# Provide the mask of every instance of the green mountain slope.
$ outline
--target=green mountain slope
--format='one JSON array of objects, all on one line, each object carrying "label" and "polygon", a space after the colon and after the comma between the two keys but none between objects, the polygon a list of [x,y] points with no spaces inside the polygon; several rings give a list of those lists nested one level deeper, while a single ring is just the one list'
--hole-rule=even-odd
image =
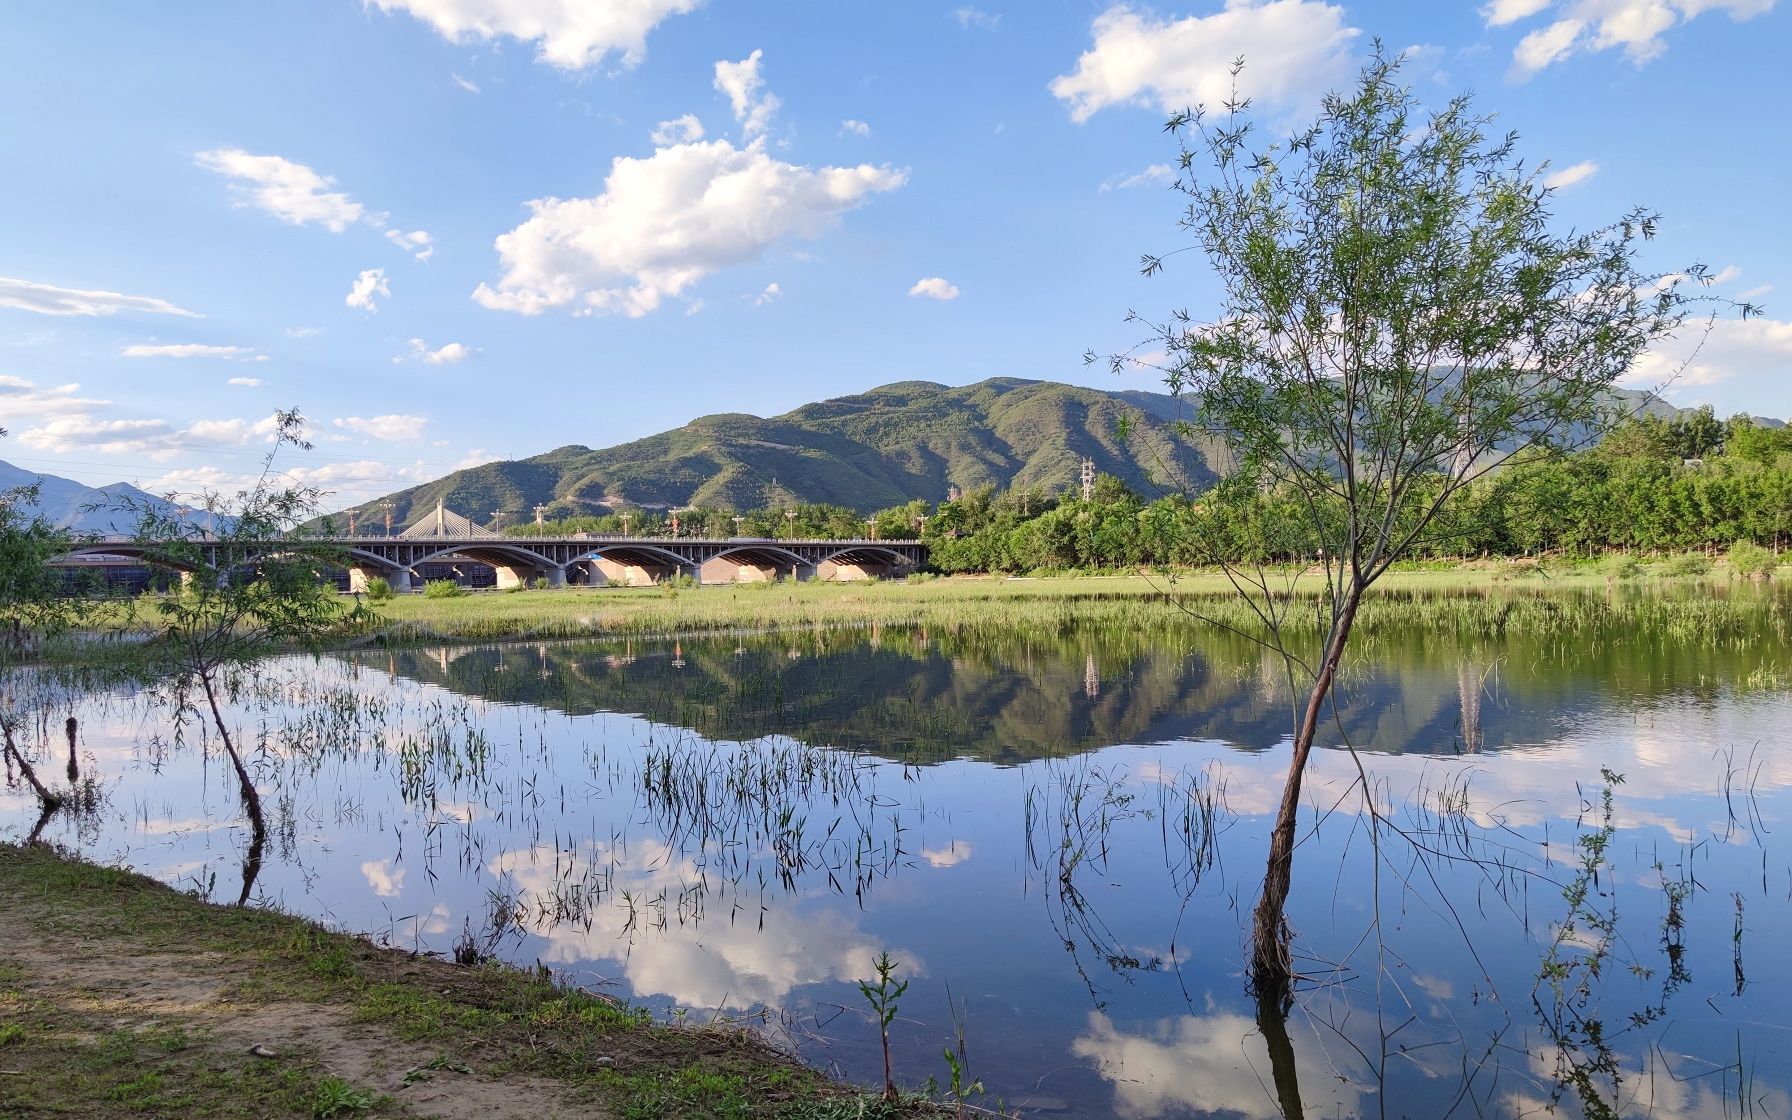
[{"label": "green mountain slope", "polygon": [[[834,504],[869,513],[917,499],[943,500],[952,486],[966,492],[985,486],[1055,492],[1078,483],[1083,456],[1148,498],[1172,488],[1199,489],[1213,479],[1223,450],[1209,437],[1185,435],[1178,426],[1189,406],[1171,395],[1133,390],[1106,391],[1049,382],[997,378],[957,388],[919,380],[893,383],[858,394],[816,402],[768,419],[739,413],[703,416],[682,427],[603,450],[569,445],[533,457],[472,467],[357,508],[363,524],[378,524],[389,501],[395,526],[409,524],[440,502],[483,523],[499,510],[511,525],[542,504],[553,517],[609,512],[624,505],[663,509],[696,506],[748,509],[794,501]],[[1640,393],[1620,392],[1624,406],[1670,417],[1685,412]]]},{"label": "green mountain slope", "polygon": [[540,503],[554,516],[605,512],[625,504],[660,509],[695,505],[749,508],[787,501],[836,504],[867,512],[921,498],[942,501],[950,488],[1017,487],[1053,491],[1077,484],[1083,456],[1143,494],[1156,495],[1168,486],[1203,485],[1213,477],[1210,440],[1182,436],[1174,425],[1183,407],[1167,394],[1109,392],[1054,383],[1003,378],[957,388],[921,381],[893,383],[864,393],[821,401],[769,419],[735,413],[701,417],[680,428],[600,451],[572,445],[531,457],[470,468],[356,508],[366,524],[376,524],[390,501],[394,525],[408,524],[440,502],[483,522],[500,510],[510,524]]}]

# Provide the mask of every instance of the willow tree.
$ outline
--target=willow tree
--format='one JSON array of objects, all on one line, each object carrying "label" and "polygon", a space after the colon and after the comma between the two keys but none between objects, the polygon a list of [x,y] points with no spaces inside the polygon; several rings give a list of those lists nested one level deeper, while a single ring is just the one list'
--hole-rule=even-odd
[{"label": "willow tree", "polygon": [[264,811],[249,763],[224,711],[233,690],[259,659],[276,652],[317,649],[326,638],[351,630],[367,619],[359,603],[349,608],[327,577],[344,562],[343,551],[307,528],[315,520],[323,494],[316,487],[283,485],[274,470],[275,457],[285,446],[308,451],[301,414],[294,410],[275,413],[273,444],[254,483],[230,497],[208,493],[200,498],[208,516],[203,524],[194,522],[170,502],[134,504],[130,509],[139,516],[136,543],[151,567],[183,573],[181,587],[153,602],[157,661],[171,683],[176,709],[183,714],[203,710],[235,775],[251,828],[239,904],[246,903],[260,868],[266,832]]},{"label": "willow tree", "polygon": [[[1210,317],[1177,310],[1161,321],[1134,316],[1149,328],[1148,347],[1162,353],[1169,388],[1189,401],[1193,424],[1227,444],[1232,469],[1222,486],[1282,494],[1293,518],[1276,527],[1276,551],[1306,570],[1314,596],[1290,595],[1286,569],[1241,566],[1220,548],[1213,553],[1263,624],[1259,637],[1281,654],[1297,686],[1289,769],[1272,830],[1265,878],[1253,920],[1249,977],[1259,997],[1286,1002],[1294,980],[1284,906],[1290,890],[1302,778],[1366,592],[1402,557],[1461,531],[1454,514],[1469,483],[1516,454],[1580,445],[1611,418],[1615,383],[1648,347],[1681,327],[1702,269],[1651,275],[1637,266],[1636,253],[1657,228],[1654,214],[1636,210],[1601,228],[1559,234],[1552,229],[1550,187],[1463,97],[1429,114],[1398,80],[1398,61],[1378,53],[1352,89],[1327,96],[1314,123],[1287,136],[1260,140],[1246,101],[1175,115],[1166,127],[1182,149],[1178,187],[1189,199],[1179,226],[1212,264],[1222,298]],[[1165,258],[1147,256],[1145,275],[1162,272]]]}]

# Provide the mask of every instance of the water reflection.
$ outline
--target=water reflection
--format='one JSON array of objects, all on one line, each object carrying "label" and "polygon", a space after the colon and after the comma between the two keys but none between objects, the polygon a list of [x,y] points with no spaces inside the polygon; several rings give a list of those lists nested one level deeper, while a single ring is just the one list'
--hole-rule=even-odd
[{"label": "water reflection", "polygon": [[[279,663],[236,695],[231,712],[270,810],[257,897],[440,953],[462,936],[523,963],[539,960],[657,1008],[771,1010],[797,1020],[805,1054],[865,1079],[882,1074],[874,1034],[848,1013],[877,953],[889,949],[913,983],[895,1031],[901,1080],[945,1074],[937,1056],[953,1035],[945,988],[967,999],[972,1072],[1005,1100],[1070,1115],[1523,1115],[1547,1107],[1598,1114],[1574,1087],[1576,1062],[1614,1116],[1782,1113],[1792,1018],[1774,1000],[1792,976],[1775,947],[1788,936],[1792,870],[1783,842],[1792,758],[1783,746],[1792,700],[1770,681],[1779,643],[1643,633],[1636,641],[1463,641],[1376,633],[1342,693],[1332,739],[1364,747],[1370,797],[1391,828],[1369,829],[1356,759],[1336,749],[1315,756],[1294,907],[1308,977],[1292,1020],[1262,1016],[1241,990],[1241,926],[1285,764],[1286,684],[1254,648],[1202,631],[1126,632],[1065,626],[1044,634],[971,628],[377,652]],[[45,836],[219,895],[253,839],[231,771],[201,743],[171,741],[153,695],[44,697],[19,744],[41,771],[62,772],[67,715],[81,718],[82,777],[106,791],[90,822],[52,818]],[[1567,902],[1609,788],[1609,833],[1583,905]],[[24,836],[38,805],[23,790],[0,792],[0,834]],[[1563,1022],[1600,1023],[1605,1051]]]},{"label": "water reflection", "polygon": [[1071,1043],[1071,1053],[1091,1061],[1102,1078],[1113,1085],[1113,1114],[1132,1120],[1179,1115],[1232,1114],[1248,1116],[1264,1115],[1268,1104],[1290,1120],[1310,1114],[1351,1117],[1364,1115],[1365,1090],[1325,1061],[1326,1050],[1316,1045],[1296,1049],[1281,1016],[1254,1017],[1230,1012],[1180,1016],[1157,1021],[1131,1031],[1120,1029],[1102,1012],[1090,1012],[1085,1028]]}]

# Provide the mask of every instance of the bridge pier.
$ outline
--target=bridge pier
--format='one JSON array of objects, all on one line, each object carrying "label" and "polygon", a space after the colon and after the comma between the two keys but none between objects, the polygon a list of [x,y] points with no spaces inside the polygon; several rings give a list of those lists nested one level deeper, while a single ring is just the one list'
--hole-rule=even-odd
[{"label": "bridge pier", "polygon": [[501,590],[528,586],[535,579],[544,579],[550,588],[564,587],[566,582],[566,572],[563,566],[535,566],[509,565],[493,563],[492,567],[496,578],[496,587]]},{"label": "bridge pier", "polygon": [[369,583],[373,578],[385,578],[393,591],[408,592],[411,588],[411,575],[408,569],[395,570],[373,565],[351,565],[348,569],[350,593],[365,593]]},{"label": "bridge pier", "polygon": [[679,568],[671,563],[655,564],[628,561],[600,555],[586,561],[597,576],[596,585],[614,584],[632,587],[652,586],[664,579],[675,576],[679,573]]},{"label": "bridge pier", "polygon": [[874,570],[866,564],[849,561],[837,561],[829,559],[817,566],[817,578],[824,582],[850,582],[880,579],[884,572]]}]

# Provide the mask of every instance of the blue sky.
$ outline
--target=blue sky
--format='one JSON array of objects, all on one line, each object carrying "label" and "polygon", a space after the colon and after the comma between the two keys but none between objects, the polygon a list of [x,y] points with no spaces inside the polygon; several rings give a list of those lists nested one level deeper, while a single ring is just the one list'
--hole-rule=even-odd
[{"label": "blue sky", "polygon": [[[1216,289],[1192,254],[1150,281],[1137,275],[1138,255],[1177,247],[1178,197],[1166,188],[1165,109],[1215,97],[1231,58],[1246,57],[1246,87],[1269,122],[1298,121],[1326,88],[1348,83],[1374,38],[1409,54],[1407,77],[1428,101],[1468,91],[1558,177],[1561,225],[1595,225],[1640,202],[1666,218],[1645,264],[1663,270],[1702,260],[1722,278],[1716,292],[1765,304],[1763,319],[1719,323],[1670,395],[1681,402],[1792,416],[1792,294],[1787,16],[1770,0],[1495,0],[1485,5],[1270,0],[1123,6],[1085,0],[772,4],[714,0],[341,0],[253,4],[60,2],[10,6],[0,33],[0,149],[9,155],[0,182],[0,459],[94,483],[125,479],[156,489],[232,488],[258,463],[274,407],[301,407],[318,446],[281,464],[349,504],[482,460],[627,441],[714,412],[773,413],[902,378],[962,383],[999,375],[1154,389],[1148,375],[1120,379],[1080,359],[1138,341],[1125,313],[1212,308]],[[1685,338],[1637,372],[1641,380],[1680,363]]]}]

